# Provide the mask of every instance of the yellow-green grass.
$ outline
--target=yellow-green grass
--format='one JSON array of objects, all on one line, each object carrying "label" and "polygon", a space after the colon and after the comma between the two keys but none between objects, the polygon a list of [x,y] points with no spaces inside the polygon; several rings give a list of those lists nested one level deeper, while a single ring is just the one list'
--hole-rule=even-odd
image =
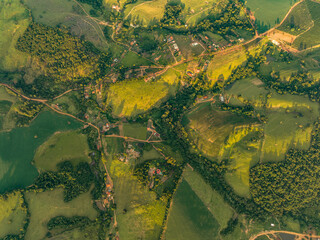
[{"label": "yellow-green grass", "polygon": [[298,36],[295,40],[293,44],[296,48],[300,48],[301,45],[306,45],[307,48],[315,46],[320,45],[320,13],[319,15],[320,9],[320,2],[318,2],[310,0],[306,0],[306,3],[310,12],[311,16],[312,19],[314,24],[313,25],[309,30]]},{"label": "yellow-green grass", "polygon": [[185,8],[183,9],[182,14],[185,18],[188,25],[193,25],[197,23],[199,19],[200,19],[207,14],[210,10],[215,12],[216,13],[220,12],[221,9],[226,5],[227,1],[223,0],[210,0],[206,1],[188,0],[182,0],[182,4],[183,2],[185,4]]},{"label": "yellow-green grass", "polygon": [[26,218],[27,214],[27,210],[23,205],[24,201],[21,192],[13,192],[11,193],[10,193],[5,196],[4,195],[0,196],[0,237],[1,239],[8,235],[13,234],[11,235],[18,234],[19,234],[25,223]]},{"label": "yellow-green grass", "polygon": [[188,120],[187,131],[189,136],[192,140],[197,148],[205,155],[212,158],[218,158],[221,149],[224,145],[226,139],[232,132],[235,126],[245,125],[251,122],[245,118],[226,111],[219,111],[215,109],[208,103],[203,104],[199,105],[187,115]]},{"label": "yellow-green grass", "polygon": [[4,100],[0,101],[0,131],[2,128],[3,122],[6,115],[9,111],[12,105],[12,102]]},{"label": "yellow-green grass", "polygon": [[80,162],[89,162],[90,158],[88,157],[89,149],[86,135],[81,134],[74,131],[70,131],[68,132],[58,132],[51,137],[37,149],[34,159],[35,166],[41,171],[53,171],[58,170],[56,166],[59,162],[66,161],[66,160],[70,161],[75,165]]},{"label": "yellow-green grass", "polygon": [[248,78],[246,79],[242,79],[238,81],[235,82],[230,89],[228,89],[225,93],[227,98],[234,98],[239,101],[239,102],[244,103],[250,102],[254,107],[259,108],[263,107],[266,102],[266,96],[268,92],[264,87],[264,83],[260,80],[257,78]]},{"label": "yellow-green grass", "polygon": [[165,231],[165,240],[208,240],[217,239],[218,236],[219,224],[213,216],[206,206],[192,189],[187,181],[183,180],[179,185],[177,190],[175,193],[171,208],[168,217],[167,225]]},{"label": "yellow-green grass", "polygon": [[81,96],[80,95],[80,94],[73,92],[56,99],[53,103],[54,104],[58,104],[58,106],[62,111],[75,115],[78,113],[75,99]]},{"label": "yellow-green grass", "polygon": [[124,122],[123,127],[124,136],[129,137],[145,140],[146,140],[147,136],[147,127],[137,123],[125,123]]},{"label": "yellow-green grass", "polygon": [[22,4],[19,0],[4,0],[0,2],[0,17],[1,15],[0,24],[0,69],[8,71],[14,71],[20,69],[26,65],[28,57],[28,55],[19,51],[15,47],[16,43],[18,39],[24,32],[28,26],[31,21],[31,17],[29,16],[29,12]]},{"label": "yellow-green grass", "polygon": [[86,12],[86,14],[83,10],[75,1],[69,0],[25,0],[25,3],[31,10],[34,21],[43,24],[54,27],[58,25],[62,25],[70,29],[72,33],[78,36],[84,36],[86,40],[90,41],[96,46],[100,48],[106,48],[108,45],[105,40],[102,28],[97,22],[86,16],[92,8],[88,4],[80,3]]},{"label": "yellow-green grass", "polygon": [[291,62],[270,62],[261,65],[260,70],[263,75],[268,75],[276,73],[274,72],[279,72],[280,76],[280,79],[284,81],[288,81],[292,74],[297,72],[297,71],[301,69],[300,62],[298,61],[293,61]]},{"label": "yellow-green grass", "polygon": [[153,1],[145,1],[133,7],[129,10],[125,10],[125,16],[127,17],[131,16],[132,19],[139,17],[139,20],[143,22],[143,26],[147,26],[153,19],[159,20],[163,17],[167,0],[155,0]]},{"label": "yellow-green grass", "polygon": [[124,57],[121,62],[121,63],[123,66],[124,67],[129,67],[142,66],[146,66],[151,65],[151,62],[148,60],[142,57],[136,53],[131,51],[129,51]]},{"label": "yellow-green grass", "polygon": [[208,66],[208,71],[207,69],[208,76],[212,83],[213,85],[218,79],[227,80],[230,76],[231,74],[233,69],[244,63],[247,59],[246,55],[245,50],[244,48],[240,48],[238,51],[234,51],[230,53],[224,54],[219,54],[215,56],[211,60],[211,61]]},{"label": "yellow-green grass", "polygon": [[187,167],[183,173],[183,177],[188,183],[191,188],[196,194],[218,222],[220,226],[220,230],[226,227],[229,220],[234,214],[234,210],[226,203],[224,201],[220,194],[211,188],[203,179],[198,173],[194,171]]},{"label": "yellow-green grass", "polygon": [[25,240],[39,240],[44,238],[47,232],[47,224],[49,220],[57,216],[64,216],[68,217],[77,216],[86,216],[93,220],[97,217],[97,211],[93,208],[92,203],[90,191],[86,193],[82,194],[78,197],[67,203],[63,201],[63,189],[57,188],[57,189],[50,191],[41,192],[37,193],[32,191],[26,192],[26,198],[31,216],[29,225],[26,233]]},{"label": "yellow-green grass", "polygon": [[272,27],[278,22],[281,22],[284,17],[291,7],[292,1],[288,0],[247,0],[246,3],[247,7],[253,12],[256,19],[256,20],[265,25]]},{"label": "yellow-green grass", "polygon": [[110,173],[114,183],[115,199],[117,206],[116,213],[119,230],[119,235],[121,239],[131,240],[140,239],[158,239],[160,234],[161,228],[164,218],[166,205],[167,201],[164,199],[157,200],[155,193],[149,190],[146,186],[142,185],[132,173],[132,170],[129,165],[115,159],[110,161]]},{"label": "yellow-green grass", "polygon": [[306,149],[310,146],[312,127],[312,120],[304,117],[299,117],[297,113],[272,112],[268,116],[268,121],[265,127],[265,134],[264,141],[262,145],[261,159],[263,162],[270,161],[276,161],[283,160],[286,152],[292,147],[302,149]]},{"label": "yellow-green grass", "polygon": [[158,104],[168,96],[174,93],[176,89],[178,81],[178,73],[170,74],[173,72],[172,71],[163,75],[159,80],[146,82],[143,80],[130,80],[126,81],[118,82],[110,86],[108,90],[107,104],[113,106],[113,113],[118,116],[133,116],[146,111],[152,108]]},{"label": "yellow-green grass", "polygon": [[260,153],[261,141],[259,140],[251,141],[254,136],[256,140],[260,137],[258,133],[262,130],[260,126],[256,126],[254,127],[250,127],[238,129],[233,132],[229,137],[224,147],[221,152],[224,152],[224,158],[230,159],[230,163],[228,167],[229,171],[225,174],[225,179],[238,195],[245,197],[250,197],[249,186],[249,173],[250,167],[254,164],[258,162]]},{"label": "yellow-green grass", "polygon": [[302,1],[304,2],[299,3],[290,13],[286,19],[284,21],[281,26],[278,27],[279,30],[287,32],[294,35],[298,35],[305,31],[309,28],[313,26],[313,23],[311,15],[308,7],[306,1]]},{"label": "yellow-green grass", "polygon": [[0,101],[7,101],[12,103],[12,104],[9,110],[6,114],[2,116],[2,121],[1,119],[2,124],[2,128],[0,128],[0,130],[6,130],[14,128],[16,120],[14,119],[15,111],[16,110],[14,110],[17,104],[19,104],[18,98],[11,92],[9,93],[5,87],[1,86],[0,87]]}]

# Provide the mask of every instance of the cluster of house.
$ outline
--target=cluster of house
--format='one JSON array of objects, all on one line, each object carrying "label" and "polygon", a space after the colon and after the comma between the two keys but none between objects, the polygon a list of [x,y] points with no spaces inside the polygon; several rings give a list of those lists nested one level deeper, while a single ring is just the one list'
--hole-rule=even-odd
[{"label": "cluster of house", "polygon": [[172,45],[173,48],[176,53],[177,51],[180,55],[180,50],[178,46],[173,37],[174,36],[169,36],[167,39],[168,44]]}]

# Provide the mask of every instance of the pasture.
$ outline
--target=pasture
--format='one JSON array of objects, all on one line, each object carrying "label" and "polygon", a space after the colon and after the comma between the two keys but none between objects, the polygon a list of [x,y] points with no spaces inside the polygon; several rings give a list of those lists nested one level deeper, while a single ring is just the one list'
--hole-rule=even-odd
[{"label": "pasture", "polygon": [[178,189],[176,190],[171,208],[168,217],[167,225],[165,235],[165,239],[170,240],[207,240],[218,239],[219,223],[215,219],[212,214],[207,208],[206,206],[191,188],[187,181],[183,180],[179,185]]},{"label": "pasture", "polygon": [[293,46],[299,49],[303,48],[303,49],[312,47],[320,45],[320,13],[319,15],[320,9],[320,3],[315,1],[310,0],[306,0],[306,4],[309,10],[313,22],[313,26],[308,30],[304,32],[296,38],[293,44]]},{"label": "pasture", "polygon": [[92,8],[88,4],[81,3],[81,8],[75,1],[69,0],[25,0],[25,4],[31,9],[35,22],[43,24],[54,27],[58,25],[64,26],[70,29],[72,34],[79,37],[84,36],[85,40],[92,42],[95,46],[101,49],[106,49],[108,46],[103,33],[102,28],[98,23],[100,21],[92,18],[87,15]]},{"label": "pasture", "polygon": [[149,23],[154,20],[158,21],[163,17],[167,0],[156,0],[152,1],[146,1],[139,3],[141,4],[136,5],[131,8],[125,10],[125,14],[126,18],[131,17],[131,19],[137,19],[138,17],[139,21],[141,21],[143,26],[148,26]]},{"label": "pasture", "polygon": [[129,137],[140,139],[142,140],[146,140],[147,136],[147,127],[140,124],[134,123],[123,123],[123,130],[124,136]]},{"label": "pasture", "polygon": [[216,80],[227,80],[230,76],[232,72],[232,70],[239,66],[240,65],[245,63],[247,59],[246,56],[244,48],[239,48],[239,50],[230,52],[231,53],[223,53],[215,55],[211,60],[208,66],[207,74],[213,85],[218,81]]},{"label": "pasture", "polygon": [[58,131],[77,129],[82,125],[73,119],[50,112],[46,111],[40,114],[30,125],[29,127],[15,128],[9,132],[0,132],[0,192],[3,192],[17,188],[22,188],[31,185],[38,174],[37,170],[34,165],[31,164],[31,160],[34,158],[35,150],[53,134]]},{"label": "pasture", "polygon": [[12,102],[4,100],[2,101],[0,101],[0,130],[2,130],[4,119],[8,112],[9,112],[12,105]]},{"label": "pasture", "polygon": [[32,20],[29,16],[29,12],[23,5],[19,0],[5,0],[0,2],[0,13],[1,17],[0,22],[0,69],[7,71],[12,71],[19,70],[27,64],[28,55],[19,51],[15,47],[16,43],[18,39],[24,32]]},{"label": "pasture", "polygon": [[67,132],[57,132],[38,148],[35,154],[34,161],[35,165],[39,171],[56,171],[57,169],[56,165],[61,162],[65,161],[69,161],[75,165],[76,165],[80,162],[89,162],[90,158],[88,157],[89,151],[87,140],[87,136],[73,131]]},{"label": "pasture", "polygon": [[153,64],[148,60],[142,57],[136,53],[131,51],[129,51],[124,57],[121,62],[121,65],[126,68],[141,66],[148,66]]},{"label": "pasture", "polygon": [[284,21],[281,26],[278,27],[279,30],[287,32],[293,35],[298,35],[304,32],[313,26],[313,21],[306,1],[303,1],[295,7]]},{"label": "pasture", "polygon": [[224,229],[227,225],[229,219],[233,217],[234,211],[224,200],[220,194],[213,189],[203,179],[197,172],[193,171],[187,167],[184,172],[183,175],[184,180],[186,181],[194,192],[211,213],[220,225],[219,230]]},{"label": "pasture", "polygon": [[[15,127],[16,121],[14,117],[15,112],[14,107],[15,107],[15,103],[18,101],[17,97],[12,94],[9,93],[5,87],[0,86],[0,102],[2,102],[2,107],[0,119],[0,130],[7,130],[11,129]],[[7,109],[9,104],[12,104],[8,112]]]},{"label": "pasture", "polygon": [[11,193],[4,195],[0,196],[0,239],[1,239],[8,235],[13,234],[19,234],[25,223],[25,222],[27,215],[27,210],[23,205],[24,201],[22,195],[22,193],[18,192],[11,192]]},{"label": "pasture", "polygon": [[285,82],[286,81],[288,81],[292,74],[297,72],[297,71],[302,69],[301,65],[299,61],[293,61],[289,63],[285,62],[269,62],[261,65],[260,68],[260,72],[264,75],[266,76],[276,72],[279,72],[280,76],[280,79]]},{"label": "pasture", "polygon": [[242,79],[238,81],[235,82],[230,89],[226,90],[225,94],[226,98],[230,99],[235,99],[244,104],[249,102],[252,105],[256,108],[261,108],[265,105],[267,100],[266,96],[268,92],[264,87],[264,83],[260,80],[257,78],[251,77],[253,78]]},{"label": "pasture", "polygon": [[289,10],[291,6],[293,1],[289,0],[247,0],[246,3],[247,7],[252,11],[257,21],[259,21],[261,25],[265,25],[269,28],[270,28],[281,22]]},{"label": "pasture", "polygon": [[168,73],[165,73],[159,80],[155,81],[150,81],[146,82],[142,80],[129,80],[115,83],[110,86],[107,93],[107,99],[106,104],[113,106],[113,114],[124,117],[128,117],[133,116],[146,111],[152,108],[158,104],[164,99],[175,92],[177,85],[177,75],[172,75],[172,72]]},{"label": "pasture", "polygon": [[117,207],[116,214],[119,227],[119,235],[121,239],[139,239],[141,238],[150,240],[159,238],[161,228],[165,213],[166,201],[156,199],[156,194],[140,183],[132,173],[133,171],[128,164],[123,163],[118,160],[111,160],[110,170],[109,171],[114,182],[115,200]]},{"label": "pasture", "polygon": [[49,220],[57,216],[64,216],[68,217],[77,216],[86,216],[93,220],[97,217],[97,211],[93,208],[91,196],[90,191],[82,194],[78,197],[67,203],[63,201],[63,189],[58,188],[52,191],[48,191],[37,193],[32,191],[26,192],[26,199],[31,215],[29,226],[28,226],[25,238],[27,240],[32,240],[43,239],[47,232],[47,224]]},{"label": "pasture", "polygon": [[208,157],[215,158],[219,157],[220,150],[224,145],[226,139],[232,132],[235,126],[239,126],[249,124],[250,120],[232,113],[225,111],[218,111],[208,103],[203,104],[199,105],[189,112],[186,117],[187,124],[186,129],[190,137],[199,150]]}]

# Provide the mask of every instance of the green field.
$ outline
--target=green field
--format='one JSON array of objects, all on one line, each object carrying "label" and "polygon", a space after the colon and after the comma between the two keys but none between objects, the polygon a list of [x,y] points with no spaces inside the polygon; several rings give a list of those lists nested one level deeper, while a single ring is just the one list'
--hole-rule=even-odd
[{"label": "green field", "polygon": [[294,35],[298,35],[304,32],[308,29],[313,26],[312,17],[309,10],[308,5],[306,1],[303,1],[295,7],[284,21],[281,26],[278,27],[279,30],[287,32]]},{"label": "green field", "polygon": [[150,81],[146,82],[142,80],[129,80],[115,83],[109,87],[107,94],[107,104],[113,106],[113,114],[120,116],[133,116],[146,111],[157,105],[167,97],[175,92],[177,84],[177,79],[178,75],[174,72],[166,72],[160,79],[156,81]]},{"label": "green field", "polygon": [[76,228],[69,231],[63,231],[62,233],[52,236],[44,238],[46,240],[60,240],[64,239],[69,240],[98,240],[99,238],[98,234],[99,232],[99,225],[95,224],[91,224],[80,228]]},{"label": "green field", "polygon": [[82,125],[73,119],[50,112],[46,111],[40,114],[30,125],[29,127],[17,128],[14,129],[9,132],[0,132],[0,192],[4,192],[16,188],[22,188],[31,185],[38,174],[37,169],[30,163],[34,156],[35,150],[53,134],[57,131],[69,130],[78,128]]},{"label": "green field", "polygon": [[302,34],[296,38],[293,44],[296,48],[301,48],[303,45],[303,48],[309,48],[311,47],[320,45],[320,13],[320,3],[315,1],[310,0],[306,0],[306,4],[310,12],[313,23],[314,23],[310,29]]},{"label": "green field", "polygon": [[19,234],[25,223],[27,212],[26,208],[22,206],[24,202],[21,192],[13,192],[4,196],[0,196],[0,239],[1,239],[8,235],[13,234]]},{"label": "green field", "polygon": [[175,194],[170,212],[169,211],[167,226],[165,234],[166,236],[166,240],[209,240],[218,239],[218,235],[219,223],[215,219],[212,214],[207,208],[207,207],[196,194],[189,185],[187,181],[183,180],[180,184]]},{"label": "green field", "polygon": [[266,103],[266,96],[268,92],[264,87],[264,83],[260,80],[256,78],[250,78],[246,79],[242,79],[234,83],[231,88],[226,91],[225,94],[227,98],[230,98],[230,103],[233,105],[232,103],[239,103],[239,105],[249,103],[255,107],[256,108],[262,108]]},{"label": "green field", "polygon": [[28,55],[17,50],[16,50],[15,46],[18,39],[23,33],[26,29],[31,21],[31,19],[29,16],[29,11],[23,6],[19,0],[2,0],[0,3],[0,60],[0,69],[8,71],[14,71],[20,69],[26,65],[27,61]]},{"label": "green field", "polygon": [[256,19],[256,20],[260,22],[260,24],[269,26],[269,28],[275,26],[277,22],[281,22],[284,17],[289,10],[291,6],[293,1],[289,0],[247,0],[246,3],[247,7],[253,12]]},{"label": "green field", "polygon": [[198,106],[191,111],[187,116],[189,122],[187,126],[187,131],[189,135],[199,150],[200,149],[206,156],[215,158],[219,157],[220,151],[224,144],[227,137],[232,133],[235,126],[247,125],[250,121],[241,116],[236,115],[226,111],[219,111],[217,110],[209,104],[205,103]]},{"label": "green field", "polygon": [[[18,98],[15,96],[9,93],[5,87],[0,86],[0,100],[2,103],[4,108],[1,111],[0,127],[0,131],[3,130],[9,130],[15,127],[16,121],[14,117],[15,111],[14,109],[16,104],[14,103],[18,102]],[[8,106],[9,104],[10,102],[11,104],[11,106],[8,112],[6,112],[6,108],[4,105]]]},{"label": "green field", "polygon": [[147,138],[147,127],[140,124],[134,123],[124,123],[123,126],[123,130],[124,136],[129,137],[135,138],[143,140],[146,140]]},{"label": "green field", "polygon": [[[70,28],[71,32],[75,35],[79,37],[84,36],[85,40],[92,42],[95,46],[102,49],[106,49],[108,46],[103,33],[102,28],[96,21],[88,17],[86,13],[88,13],[92,8],[88,4],[80,3],[84,10],[74,1],[70,0],[25,0],[25,4],[31,9],[34,20],[39,23],[54,27],[60,25]],[[84,9],[86,12],[85,14]]]},{"label": "green field", "polygon": [[87,136],[73,131],[68,132],[57,132],[38,148],[35,154],[34,161],[35,165],[39,171],[56,171],[57,169],[56,165],[60,162],[65,161],[69,161],[76,165],[80,162],[88,162],[91,160],[88,156],[89,152],[89,148],[87,142]]},{"label": "green field", "polygon": [[124,57],[121,62],[122,66],[126,68],[141,66],[147,66],[151,65],[151,62],[148,60],[142,57],[136,53],[131,51],[129,51]]},{"label": "green field", "polygon": [[93,208],[91,196],[90,191],[82,194],[78,197],[67,203],[63,201],[63,189],[56,189],[52,191],[47,191],[38,193],[30,191],[26,193],[26,198],[31,215],[30,223],[27,229],[25,240],[32,240],[43,239],[48,231],[46,226],[49,220],[57,216],[64,216],[68,217],[77,216],[86,216],[93,220],[97,217],[97,211]]},{"label": "green field", "polygon": [[140,22],[141,21],[143,26],[148,26],[149,22],[155,19],[155,20],[159,21],[162,18],[164,13],[165,7],[167,0],[157,0],[153,1],[147,1],[139,2],[139,4],[135,4],[132,8],[129,8],[125,10],[125,14],[126,18],[130,16],[131,16],[132,20],[138,18]]},{"label": "green field", "polygon": [[286,81],[288,81],[292,74],[298,72],[296,71],[301,70],[303,69],[299,61],[293,61],[289,63],[287,62],[269,62],[261,65],[260,68],[260,72],[265,76],[271,75],[275,73],[275,72],[279,72],[280,75],[280,79],[285,82]]},{"label": "green field", "polygon": [[187,182],[196,195],[198,196],[203,203],[211,213],[220,225],[219,230],[224,229],[227,225],[229,219],[233,217],[234,211],[223,199],[220,194],[211,188],[203,179],[197,172],[193,171],[189,168],[186,168],[183,174],[183,177]]},{"label": "green field", "polygon": [[0,101],[0,130],[4,129],[3,128],[3,123],[7,114],[10,110],[12,105],[12,102],[4,100],[2,101]]},{"label": "green field", "polygon": [[166,201],[160,200],[156,200],[156,194],[140,183],[133,175],[129,165],[121,162],[118,160],[111,160],[113,161],[108,161],[110,165],[110,169],[109,171],[114,182],[115,200],[117,207],[116,211],[118,226],[119,224],[119,235],[121,239],[131,240],[140,239],[152,240],[159,238],[161,228],[165,213]]}]

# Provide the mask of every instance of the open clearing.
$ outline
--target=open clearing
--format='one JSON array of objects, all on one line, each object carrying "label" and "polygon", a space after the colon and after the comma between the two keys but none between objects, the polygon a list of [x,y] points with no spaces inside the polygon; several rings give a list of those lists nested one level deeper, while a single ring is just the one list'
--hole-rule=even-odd
[{"label": "open clearing", "polygon": [[124,136],[133,138],[145,140],[147,137],[147,127],[140,124],[134,123],[125,123],[124,122],[123,127]]},{"label": "open clearing", "polygon": [[313,25],[310,29],[306,31],[297,37],[293,45],[298,49],[304,48],[302,49],[308,48],[319,45],[320,43],[320,3],[315,1],[310,0],[306,0],[306,4],[309,10],[310,14],[314,24]]},{"label": "open clearing", "polygon": [[174,81],[172,78],[172,74],[168,75],[164,74],[159,80],[150,82],[146,82],[142,80],[131,80],[119,82],[111,85],[108,90],[107,104],[113,106],[113,113],[118,116],[123,116],[127,117],[136,115],[150,109],[159,103],[169,95],[173,94],[177,86],[177,78],[178,76],[175,72],[173,75]]},{"label": "open clearing", "polygon": [[26,198],[30,211],[31,215],[30,224],[29,224],[25,238],[27,240],[39,240],[44,238],[47,232],[47,224],[49,220],[57,216],[64,216],[68,217],[77,216],[86,216],[93,220],[97,217],[97,211],[93,208],[92,203],[90,191],[82,194],[78,197],[67,203],[63,201],[63,189],[54,189],[56,190],[38,193],[30,191],[26,193]]},{"label": "open clearing", "polygon": [[191,188],[187,181],[183,180],[179,185],[178,189],[175,193],[171,209],[168,218],[166,233],[166,240],[210,240],[217,239],[218,235],[219,223],[215,219],[212,214],[207,208],[201,200]]},{"label": "open clearing", "polygon": [[231,134],[235,126],[239,126],[249,124],[250,120],[232,113],[225,111],[219,111],[215,109],[209,103],[205,103],[198,106],[187,115],[188,120],[187,131],[189,135],[193,140],[195,144],[203,153],[209,157],[217,158],[219,156],[220,150],[223,146],[227,137]]},{"label": "open clearing", "polygon": [[120,160],[111,160],[113,161],[108,161],[110,165],[110,169],[109,171],[113,179],[115,194],[115,201],[117,205],[116,214],[119,227],[119,234],[121,239],[135,240],[136,239],[146,239],[151,240],[159,238],[161,227],[164,219],[166,203],[161,200],[156,200],[156,194],[150,191],[147,187],[142,185],[133,175],[129,165],[119,161]]},{"label": "open clearing", "polygon": [[279,24],[289,10],[292,4],[292,0],[247,0],[246,4],[249,9],[253,12],[256,19],[260,24],[261,25],[265,25],[269,28],[274,27],[278,21]]},{"label": "open clearing", "polygon": [[218,222],[220,226],[219,228],[220,230],[225,228],[230,218],[232,218],[234,211],[227,203],[225,203],[223,199],[218,192],[217,192],[210,187],[197,172],[193,171],[187,167],[183,173],[183,177],[188,183],[191,188],[196,194]]},{"label": "open clearing", "polygon": [[51,137],[43,144],[37,149],[34,159],[35,165],[40,171],[56,171],[57,169],[56,165],[60,162],[65,161],[69,161],[76,165],[80,162],[88,162],[91,160],[88,156],[89,152],[89,148],[87,142],[87,136],[73,131],[68,132],[58,132]]},{"label": "open clearing", "polygon": [[[85,40],[92,42],[98,48],[104,49],[109,46],[105,39],[102,29],[97,22],[86,16],[86,14],[76,2],[71,0],[25,0],[25,4],[31,9],[35,22],[43,24],[54,27],[58,25],[64,26],[71,29],[71,33],[79,37],[84,36]],[[92,6],[83,3],[80,4],[82,5],[88,14]]]},{"label": "open clearing", "polygon": [[13,234],[19,234],[25,223],[24,222],[26,219],[27,213],[27,209],[22,206],[24,202],[22,195],[20,192],[13,192],[11,193],[6,195],[7,198],[5,200],[4,196],[0,196],[0,237],[1,239],[8,235]]},{"label": "open clearing", "polygon": [[0,2],[0,17],[1,15],[0,24],[0,69],[8,71],[14,71],[20,69],[26,65],[27,61],[28,55],[19,51],[15,47],[16,43],[18,39],[24,32],[28,26],[31,21],[29,15],[29,11],[23,6],[19,0],[5,0]]}]

